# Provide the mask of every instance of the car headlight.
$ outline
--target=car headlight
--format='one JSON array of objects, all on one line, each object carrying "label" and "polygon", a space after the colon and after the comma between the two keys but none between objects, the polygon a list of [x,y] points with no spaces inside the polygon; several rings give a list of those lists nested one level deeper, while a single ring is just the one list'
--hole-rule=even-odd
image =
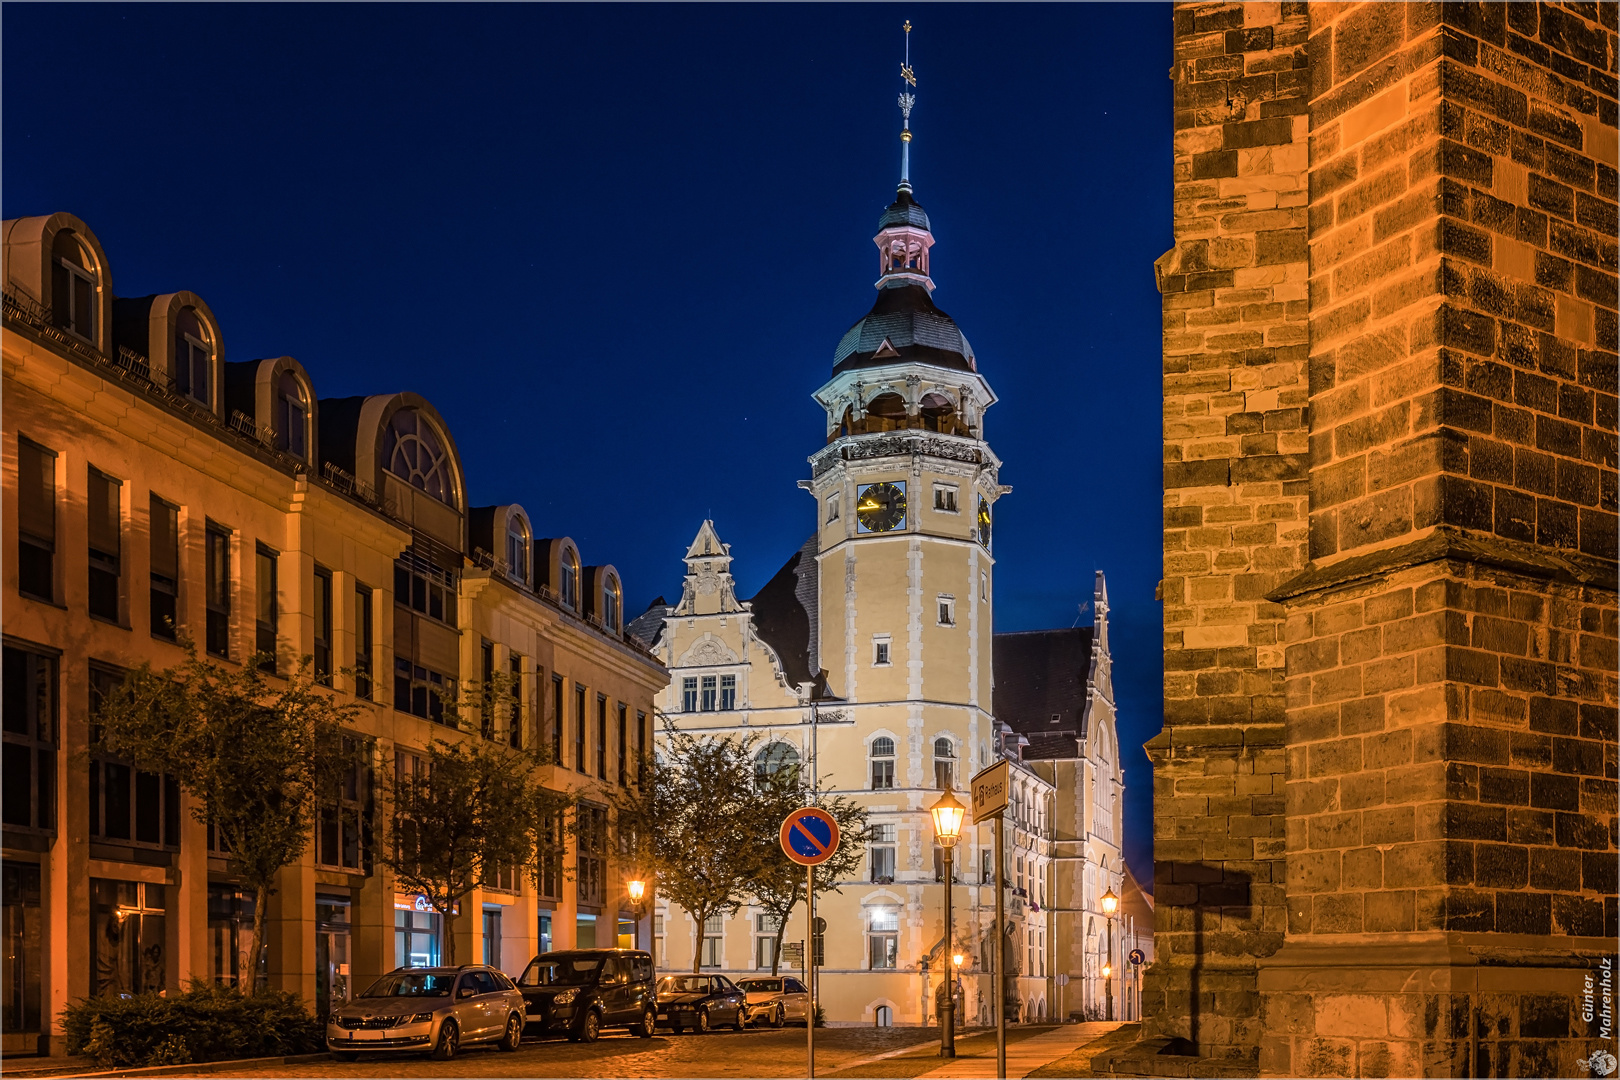
[{"label": "car headlight", "polygon": [[563,991],[556,995],[553,999],[554,1004],[561,1005],[567,1005],[572,1003],[575,999],[578,993],[578,988]]},{"label": "car headlight", "polygon": [[410,1023],[430,1023],[433,1019],[433,1013],[429,1012],[414,1014],[408,1021]]}]

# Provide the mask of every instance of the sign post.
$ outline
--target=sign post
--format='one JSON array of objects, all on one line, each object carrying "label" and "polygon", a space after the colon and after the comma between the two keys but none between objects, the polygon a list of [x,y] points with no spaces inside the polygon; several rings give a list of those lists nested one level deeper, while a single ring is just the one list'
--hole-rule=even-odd
[{"label": "sign post", "polygon": [[809,940],[805,966],[808,995],[807,1036],[807,1076],[813,1080],[815,1074],[814,1037],[817,1002],[817,991],[815,975],[815,903],[814,867],[830,859],[837,849],[840,839],[840,831],[836,821],[827,811],[811,806],[791,812],[781,826],[779,838],[782,849],[790,860],[807,868],[807,923]]},{"label": "sign post", "polygon": [[1005,922],[1004,840],[1003,815],[1008,804],[1010,787],[1009,762],[1004,758],[973,776],[970,782],[974,825],[991,818],[994,825],[995,947],[993,953],[993,968],[995,983],[993,1002],[996,1029],[997,1079],[1006,1079],[1005,959],[1006,955]]}]

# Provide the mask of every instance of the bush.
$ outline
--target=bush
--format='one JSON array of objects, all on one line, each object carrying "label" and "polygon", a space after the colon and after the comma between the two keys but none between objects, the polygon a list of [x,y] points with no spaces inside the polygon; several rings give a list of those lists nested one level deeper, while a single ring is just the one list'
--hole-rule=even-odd
[{"label": "bush", "polygon": [[247,995],[233,988],[209,986],[194,982],[185,992],[171,996],[148,993],[130,996],[104,996],[81,999],[69,1005],[60,1016],[69,1055],[89,1057],[104,1068],[143,1067],[318,1052],[324,1048],[323,1030],[295,994],[266,989]]}]

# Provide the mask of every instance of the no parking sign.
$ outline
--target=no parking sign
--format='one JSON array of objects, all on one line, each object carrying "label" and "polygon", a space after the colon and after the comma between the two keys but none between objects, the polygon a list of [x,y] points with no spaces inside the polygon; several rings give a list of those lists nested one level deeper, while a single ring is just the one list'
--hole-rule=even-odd
[{"label": "no parking sign", "polygon": [[780,832],[780,843],[789,859],[800,865],[815,866],[828,860],[837,849],[840,839],[840,832],[836,821],[829,813],[817,807],[806,807],[793,811],[783,822]]}]

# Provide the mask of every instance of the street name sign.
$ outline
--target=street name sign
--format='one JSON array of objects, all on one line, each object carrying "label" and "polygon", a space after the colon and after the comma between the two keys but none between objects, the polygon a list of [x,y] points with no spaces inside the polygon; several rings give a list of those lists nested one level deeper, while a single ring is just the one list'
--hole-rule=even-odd
[{"label": "street name sign", "polygon": [[971,777],[970,786],[973,820],[976,824],[1005,810],[1009,801],[1009,762],[1004,758]]},{"label": "street name sign", "polygon": [[817,807],[806,807],[794,811],[787,816],[780,829],[780,843],[788,858],[799,865],[814,866],[827,861],[835,853],[841,836],[837,823],[829,813]]},{"label": "street name sign", "polygon": [[804,962],[804,942],[784,942],[782,949],[782,959],[787,965],[802,967]]}]

